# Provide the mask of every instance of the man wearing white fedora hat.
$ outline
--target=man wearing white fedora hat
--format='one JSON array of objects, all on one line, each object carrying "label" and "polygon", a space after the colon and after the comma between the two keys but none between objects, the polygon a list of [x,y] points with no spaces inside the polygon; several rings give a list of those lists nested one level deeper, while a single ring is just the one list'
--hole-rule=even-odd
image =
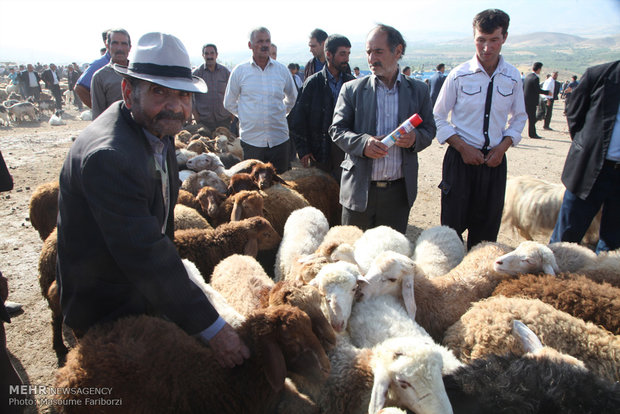
[{"label": "man wearing white fedora hat", "polygon": [[218,361],[224,366],[233,367],[249,357],[249,350],[230,326],[224,322],[199,288],[191,282],[173,243],[174,231],[173,210],[177,199],[179,184],[173,137],[191,115],[192,93],[205,93],[207,88],[203,80],[192,76],[189,57],[183,44],[175,36],[159,33],[149,33],[141,37],[130,58],[128,67],[113,66],[124,78],[122,82],[123,101],[115,102],[78,136],[70,150],[60,174],[57,277],[60,286],[61,304],[65,322],[80,338],[91,326],[129,315],[149,314],[167,318],[192,335],[197,335],[212,347]]}]

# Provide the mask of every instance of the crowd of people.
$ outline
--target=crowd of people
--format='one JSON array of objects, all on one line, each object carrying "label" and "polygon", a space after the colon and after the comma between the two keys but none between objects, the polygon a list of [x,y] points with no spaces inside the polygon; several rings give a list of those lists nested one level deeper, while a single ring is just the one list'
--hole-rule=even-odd
[{"label": "crowd of people", "polygon": [[[418,156],[434,140],[448,145],[443,161],[441,185],[441,224],[454,228],[460,236],[468,229],[467,247],[497,239],[503,208],[507,169],[506,151],[519,144],[527,120],[530,138],[538,139],[534,123],[544,119],[544,129],[549,129],[554,101],[565,95],[571,137],[575,139],[563,176],[567,189],[560,219],[552,236],[553,241],[579,241],[597,210],[604,205],[599,251],[619,248],[620,216],[616,214],[620,203],[620,116],[617,93],[608,99],[616,106],[603,113],[597,98],[603,79],[620,77],[617,63],[588,71],[579,85],[576,79],[562,86],[555,71],[540,85],[541,62],[535,62],[526,78],[500,54],[508,35],[510,17],[502,10],[488,9],[473,18],[473,57],[444,74],[445,64],[438,64],[428,86],[399,65],[408,47],[397,28],[380,24],[371,29],[365,42],[370,76],[360,76],[358,67],[349,68],[351,44],[347,37],[317,29],[310,33],[308,45],[313,56],[305,65],[302,84],[301,67],[284,65],[276,60],[270,32],[265,26],[252,30],[247,43],[252,57],[230,70],[218,62],[218,47],[208,42],[202,48],[203,65],[193,69],[185,46],[173,35],[158,33],[144,34],[133,48],[129,33],[122,29],[107,30],[101,35],[106,51],[80,75],[81,67],[33,66],[9,70],[23,95],[37,99],[42,79],[61,108],[59,80],[66,76],[77,100],[92,109],[94,122],[81,132],[69,151],[60,175],[58,230],[58,275],[64,321],[80,337],[92,326],[133,314],[162,315],[212,347],[222,365],[231,367],[248,358],[248,348],[188,277],[173,241],[173,211],[179,188],[173,138],[191,118],[212,130],[222,125],[238,133],[245,157],[272,163],[279,174],[291,168],[292,159],[297,156],[304,167],[317,166],[340,182],[341,223],[367,229],[384,224],[404,233],[417,194]],[[399,132],[391,142],[384,139],[415,113],[422,121],[412,130]]]}]

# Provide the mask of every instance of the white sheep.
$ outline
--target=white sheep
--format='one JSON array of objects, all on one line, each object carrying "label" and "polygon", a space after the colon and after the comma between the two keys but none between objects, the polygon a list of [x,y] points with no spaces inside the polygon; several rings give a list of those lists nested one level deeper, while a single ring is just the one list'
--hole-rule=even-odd
[{"label": "white sheep", "polygon": [[355,293],[356,293],[358,280],[362,281],[363,279],[356,266],[346,262],[341,261],[339,262],[326,264],[309,284],[318,289],[325,297],[325,302],[323,305],[323,312],[336,332],[343,332],[346,328],[351,312],[351,309]]},{"label": "white sheep", "polygon": [[527,325],[541,340],[546,345],[583,361],[586,367],[613,382],[620,380],[620,336],[615,335],[593,324],[574,317],[536,299],[512,298],[501,296],[495,296],[476,303],[452,326],[446,332],[443,343],[455,353],[461,360],[471,360],[491,354],[502,354],[509,352],[523,354],[523,348],[510,333],[514,319],[518,319]]},{"label": "white sheep", "polygon": [[[562,184],[554,184],[529,176],[519,176],[507,179],[502,224],[514,227],[522,237],[531,241],[535,235],[542,235],[548,238],[555,225],[562,202],[565,189]],[[599,212],[588,229],[584,238],[586,244],[597,244],[601,213]]]},{"label": "white sheep", "polygon": [[361,285],[361,298],[368,298],[387,293],[395,295],[405,290],[405,295],[409,289],[407,282],[413,276],[415,304],[415,320],[437,341],[441,341],[445,330],[454,323],[465,313],[472,303],[489,296],[501,281],[510,277],[508,274],[495,271],[493,265],[497,257],[509,251],[508,247],[495,243],[482,243],[471,249],[462,262],[446,275],[429,279],[410,258],[403,255],[383,253],[385,262],[380,267],[381,271],[366,275],[366,283]]},{"label": "white sheep", "polygon": [[190,228],[205,229],[212,229],[211,225],[208,222],[205,218],[198,213],[195,209],[181,204],[177,204],[174,208],[174,226],[175,230],[190,229]]},{"label": "white sheep", "polygon": [[604,252],[597,255],[585,247],[572,243],[553,243],[548,246],[534,241],[523,242],[513,251],[497,258],[494,266],[496,270],[512,275],[542,272],[548,274],[554,275],[559,272],[573,272],[583,274],[596,282],[607,282],[615,286],[620,286],[620,251]]},{"label": "white sheep", "polygon": [[212,273],[210,281],[211,286],[221,294],[227,301],[232,306],[240,313],[246,317],[261,307],[261,298],[266,297],[274,286],[273,280],[269,278],[265,271],[257,260],[250,256],[238,254],[234,254],[225,258],[217,264]]},{"label": "white sheep", "polygon": [[435,226],[423,231],[416,241],[414,250],[413,259],[416,263],[429,278],[440,276],[447,273],[461,262],[466,252],[465,246],[463,242],[459,237],[455,230],[447,226]]},{"label": "white sheep", "polygon": [[196,196],[200,188],[207,186],[213,187],[218,191],[225,194],[227,190],[227,186],[224,182],[215,172],[208,170],[204,170],[192,175],[182,182],[181,188],[191,193]]},{"label": "white sheep", "polygon": [[209,284],[205,282],[205,278],[200,273],[195,264],[186,259],[182,259],[182,262],[186,270],[191,281],[203,291],[220,316],[230,325],[234,328],[238,328],[244,322],[246,318],[237,311],[233,306],[229,304],[223,296]]},{"label": "white sheep", "polygon": [[387,226],[380,226],[366,230],[360,238],[356,241],[354,246],[355,250],[355,260],[358,264],[362,274],[366,273],[371,263],[378,254],[384,251],[393,251],[409,257],[413,254],[413,247],[410,241],[401,233]]},{"label": "white sheep", "polygon": [[275,281],[284,280],[290,272],[294,261],[301,257],[312,253],[316,251],[329,229],[329,225],[323,213],[315,207],[308,206],[294,211],[289,216],[284,227],[282,242],[281,242],[276,256],[275,269]]},{"label": "white sheep", "polygon": [[48,122],[50,126],[57,126],[66,125],[66,120],[65,122],[62,118],[62,112],[64,111],[58,110],[50,117],[50,118]]},{"label": "white sheep", "polygon": [[82,112],[81,111],[79,118],[83,121],[92,121],[92,114],[91,110],[86,110]]},{"label": "white sheep", "polygon": [[340,336],[338,340],[336,349],[330,353],[331,372],[329,377],[316,396],[320,410],[326,413],[375,414],[386,405],[395,405],[412,410],[420,414],[447,414],[452,412],[442,380],[443,363],[441,357],[434,348],[423,345],[413,346],[404,338],[390,339],[371,349],[360,349],[350,344],[345,336]]},{"label": "white sheep", "polygon": [[187,161],[192,158],[197,156],[198,154],[196,152],[190,151],[184,148],[180,148],[182,149],[176,149],[175,153],[176,155],[177,164],[179,165],[179,170],[186,168]]}]

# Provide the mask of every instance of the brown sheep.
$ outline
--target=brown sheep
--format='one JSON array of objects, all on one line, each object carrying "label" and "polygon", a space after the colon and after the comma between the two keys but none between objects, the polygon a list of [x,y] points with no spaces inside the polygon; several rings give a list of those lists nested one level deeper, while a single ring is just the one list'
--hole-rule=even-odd
[{"label": "brown sheep", "polygon": [[280,281],[273,287],[269,293],[261,298],[261,303],[262,307],[284,305],[289,305],[297,307],[304,311],[311,318],[313,330],[326,352],[332,351],[336,344],[336,335],[331,325],[321,310],[321,303],[324,299],[322,295],[316,287],[299,282],[291,281]]},{"label": "brown sheep", "polygon": [[243,190],[254,191],[259,191],[259,186],[251,175],[247,173],[238,173],[231,176],[228,188],[227,195],[235,194]]},{"label": "brown sheep", "polygon": [[329,175],[317,169],[310,169],[307,175],[303,175],[298,177],[293,180],[286,181],[277,174],[274,166],[270,163],[262,163],[254,165],[251,175],[257,183],[261,190],[265,190],[273,185],[277,183],[283,184],[296,191],[306,199],[310,205],[322,211],[331,226],[339,225],[341,221],[341,206],[339,200],[339,186],[335,179]]},{"label": "brown sheep", "polygon": [[263,209],[264,205],[263,198],[257,191],[242,191],[229,197],[227,197],[211,187],[204,187],[199,192],[196,198],[200,204],[202,211],[206,212],[209,221],[213,227],[232,221],[239,221],[246,218],[258,216],[263,216]]},{"label": "brown sheep", "polygon": [[606,283],[599,284],[582,275],[574,274],[562,274],[558,276],[525,274],[516,279],[503,280],[495,289],[492,295],[503,295],[509,297],[522,297],[538,299],[560,310],[582,319],[604,327],[616,335],[620,335],[620,288],[614,287]]},{"label": "brown sheep", "polygon": [[177,204],[181,204],[194,209],[200,213],[204,218],[208,219],[207,213],[203,210],[201,205],[193,194],[183,189],[179,189],[178,197],[177,200]]},{"label": "brown sheep", "polygon": [[52,340],[53,348],[56,354],[59,366],[63,366],[68,350],[63,341],[63,332],[62,327],[63,319],[60,302],[60,293],[57,285],[56,278],[57,248],[57,232],[55,228],[45,241],[40,254],[38,267],[39,273],[39,283],[42,295],[47,301],[52,314]]},{"label": "brown sheep", "polygon": [[181,257],[188,259],[194,263],[207,282],[217,264],[223,259],[233,254],[244,254],[255,257],[260,250],[276,249],[281,239],[269,222],[263,217],[253,217],[241,221],[225,223],[212,230],[201,230],[193,229],[176,231],[174,241]]},{"label": "brown sheep", "polygon": [[32,225],[39,233],[41,240],[45,241],[57,224],[58,206],[59,182],[57,181],[43,184],[37,187],[31,197],[29,207],[29,218]]},{"label": "brown sheep", "polygon": [[[237,330],[240,336],[250,349],[251,357],[240,366],[230,369],[220,367],[211,350],[170,322],[147,316],[131,317],[91,329],[69,355],[67,365],[57,373],[55,386],[82,389],[105,387],[110,390],[109,399],[122,399],[122,406],[98,406],[99,412],[122,413],[184,412],[243,413],[249,414],[273,412],[285,387],[285,376],[295,373],[307,377],[308,381],[325,382],[330,368],[329,361],[318,340],[312,332],[310,319],[300,310],[287,305],[258,310]],[[80,399],[82,404],[70,404],[67,400],[60,406],[68,412],[91,413],[93,408],[83,402],[89,395],[66,393],[54,397],[60,399]]]}]

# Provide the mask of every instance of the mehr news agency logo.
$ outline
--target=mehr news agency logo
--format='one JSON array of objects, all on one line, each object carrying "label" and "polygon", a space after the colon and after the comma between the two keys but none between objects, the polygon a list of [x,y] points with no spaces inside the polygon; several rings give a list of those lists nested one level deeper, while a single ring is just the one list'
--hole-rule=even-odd
[{"label": "mehr news agency logo", "polygon": [[[39,385],[9,385],[9,405],[16,406],[51,406],[56,405],[91,406],[118,406],[122,405],[122,399],[118,398],[111,398],[112,391],[112,387],[84,387],[80,388],[68,387],[55,387]],[[54,396],[71,395],[82,396],[82,398],[76,399],[61,399]]]}]

